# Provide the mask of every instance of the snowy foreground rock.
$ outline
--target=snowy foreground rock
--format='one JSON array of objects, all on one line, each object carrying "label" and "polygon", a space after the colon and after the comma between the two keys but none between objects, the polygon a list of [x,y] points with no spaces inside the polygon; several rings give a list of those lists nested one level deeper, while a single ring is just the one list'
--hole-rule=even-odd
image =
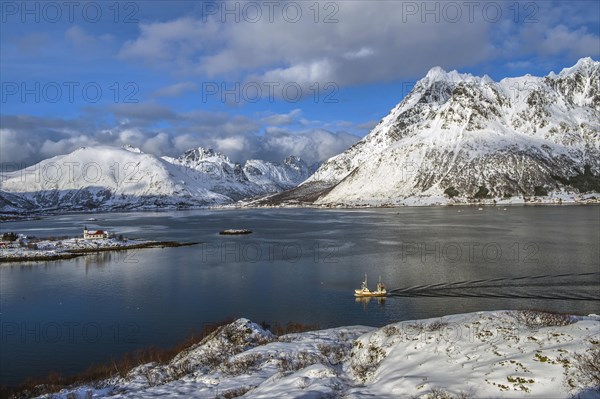
[{"label": "snowy foreground rock", "polygon": [[574,317],[535,312],[497,311],[455,315],[442,318],[395,323],[379,329],[360,326],[344,327],[277,337],[246,319],[240,319],[217,330],[200,343],[181,353],[166,365],[147,364],[137,367],[127,377],[104,381],[96,387],[85,386],[42,397],[79,398],[103,397],[120,398],[230,398],[242,396],[248,398],[541,398],[599,398],[600,393],[582,370],[577,356],[598,351],[600,344],[600,316]]}]

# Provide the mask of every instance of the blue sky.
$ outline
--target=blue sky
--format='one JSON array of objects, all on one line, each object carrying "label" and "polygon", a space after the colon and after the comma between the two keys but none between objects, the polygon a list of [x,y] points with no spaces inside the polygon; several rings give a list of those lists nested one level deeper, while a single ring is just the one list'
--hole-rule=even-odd
[{"label": "blue sky", "polygon": [[600,58],[600,1],[477,2],[327,1],[238,1],[216,2],[183,1],[113,2],[80,2],[70,6],[63,2],[1,1],[0,72],[2,83],[0,122],[0,162],[28,164],[87,145],[103,144],[116,145],[131,144],[156,155],[177,155],[190,147],[201,146],[216,148],[238,162],[252,157],[279,160],[292,153],[312,162],[321,161],[344,150],[361,137],[408,93],[413,84],[434,65],[479,75],[487,74],[494,79],[525,74],[542,75],[573,65],[580,57]]}]

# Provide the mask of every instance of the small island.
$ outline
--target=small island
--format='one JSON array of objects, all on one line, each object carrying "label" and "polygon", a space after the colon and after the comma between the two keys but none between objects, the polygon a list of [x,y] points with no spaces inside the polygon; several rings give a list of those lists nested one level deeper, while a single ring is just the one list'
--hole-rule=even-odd
[{"label": "small island", "polygon": [[219,232],[220,235],[244,235],[254,233],[250,230],[244,229],[227,229]]},{"label": "small island", "polygon": [[160,241],[124,238],[122,234],[117,236],[104,230],[89,230],[85,226],[81,237],[60,237],[38,238],[12,232],[3,234],[0,243],[0,263],[7,262],[30,261],[43,261],[69,259],[79,257],[91,253],[147,248],[159,248],[195,245],[195,242],[187,243],[168,241]]}]

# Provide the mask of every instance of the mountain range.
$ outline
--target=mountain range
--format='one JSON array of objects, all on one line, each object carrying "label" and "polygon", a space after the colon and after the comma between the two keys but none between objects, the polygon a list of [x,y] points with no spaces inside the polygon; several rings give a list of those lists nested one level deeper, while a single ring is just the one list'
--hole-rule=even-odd
[{"label": "mountain range", "polygon": [[249,159],[243,165],[233,162],[223,154],[202,147],[187,150],[179,158],[154,156],[128,146],[122,148],[103,146],[81,148],[69,154],[48,159],[23,170],[3,174],[0,184],[0,212],[20,212],[38,210],[92,210],[178,208],[230,204],[243,199],[242,205],[378,206],[541,201],[554,202],[596,198],[600,192],[600,62],[583,57],[574,66],[544,77],[526,76],[493,81],[489,76],[478,77],[434,67],[417,83],[409,94],[362,139],[342,153],[325,161],[318,168],[292,156],[280,163]]},{"label": "mountain range", "polygon": [[243,198],[250,198],[288,189],[296,186],[310,176],[317,166],[310,167],[299,158],[292,156],[280,163],[249,159],[243,166],[230,160],[225,155],[202,147],[189,150],[177,158],[165,157],[160,158],[133,147],[92,146],[80,148],[68,154],[50,158],[22,170],[3,174],[0,189],[0,211],[7,212],[70,210],[120,210],[171,208],[183,208],[229,204]]}]

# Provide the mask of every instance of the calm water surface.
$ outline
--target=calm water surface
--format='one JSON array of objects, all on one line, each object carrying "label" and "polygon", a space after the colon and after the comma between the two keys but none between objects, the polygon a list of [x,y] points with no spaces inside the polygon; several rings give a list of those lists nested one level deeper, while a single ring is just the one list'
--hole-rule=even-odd
[{"label": "calm water surface", "polygon": [[[82,227],[103,228],[134,238],[202,242],[197,246],[105,253],[64,261],[0,265],[0,383],[16,384],[28,376],[45,375],[52,369],[69,374],[135,349],[150,345],[169,346],[186,337],[194,328],[232,316],[246,317],[254,321],[318,323],[322,327],[359,324],[381,326],[394,321],[432,317],[481,310],[536,308],[577,313],[600,313],[600,302],[589,299],[597,296],[600,289],[600,206],[566,206],[562,207],[487,207],[480,211],[474,207],[416,208],[356,210],[271,209],[267,210],[220,210],[144,213],[98,214],[96,223],[85,221],[92,215],[68,215],[34,221],[2,223],[2,231],[14,231],[40,237],[81,234]],[[385,303],[355,301],[352,295],[366,272],[373,288],[379,275],[390,289],[410,289],[408,296],[386,298]],[[249,228],[255,233],[247,236],[218,236],[218,231],[228,228]],[[462,297],[444,289],[460,282]]]}]

